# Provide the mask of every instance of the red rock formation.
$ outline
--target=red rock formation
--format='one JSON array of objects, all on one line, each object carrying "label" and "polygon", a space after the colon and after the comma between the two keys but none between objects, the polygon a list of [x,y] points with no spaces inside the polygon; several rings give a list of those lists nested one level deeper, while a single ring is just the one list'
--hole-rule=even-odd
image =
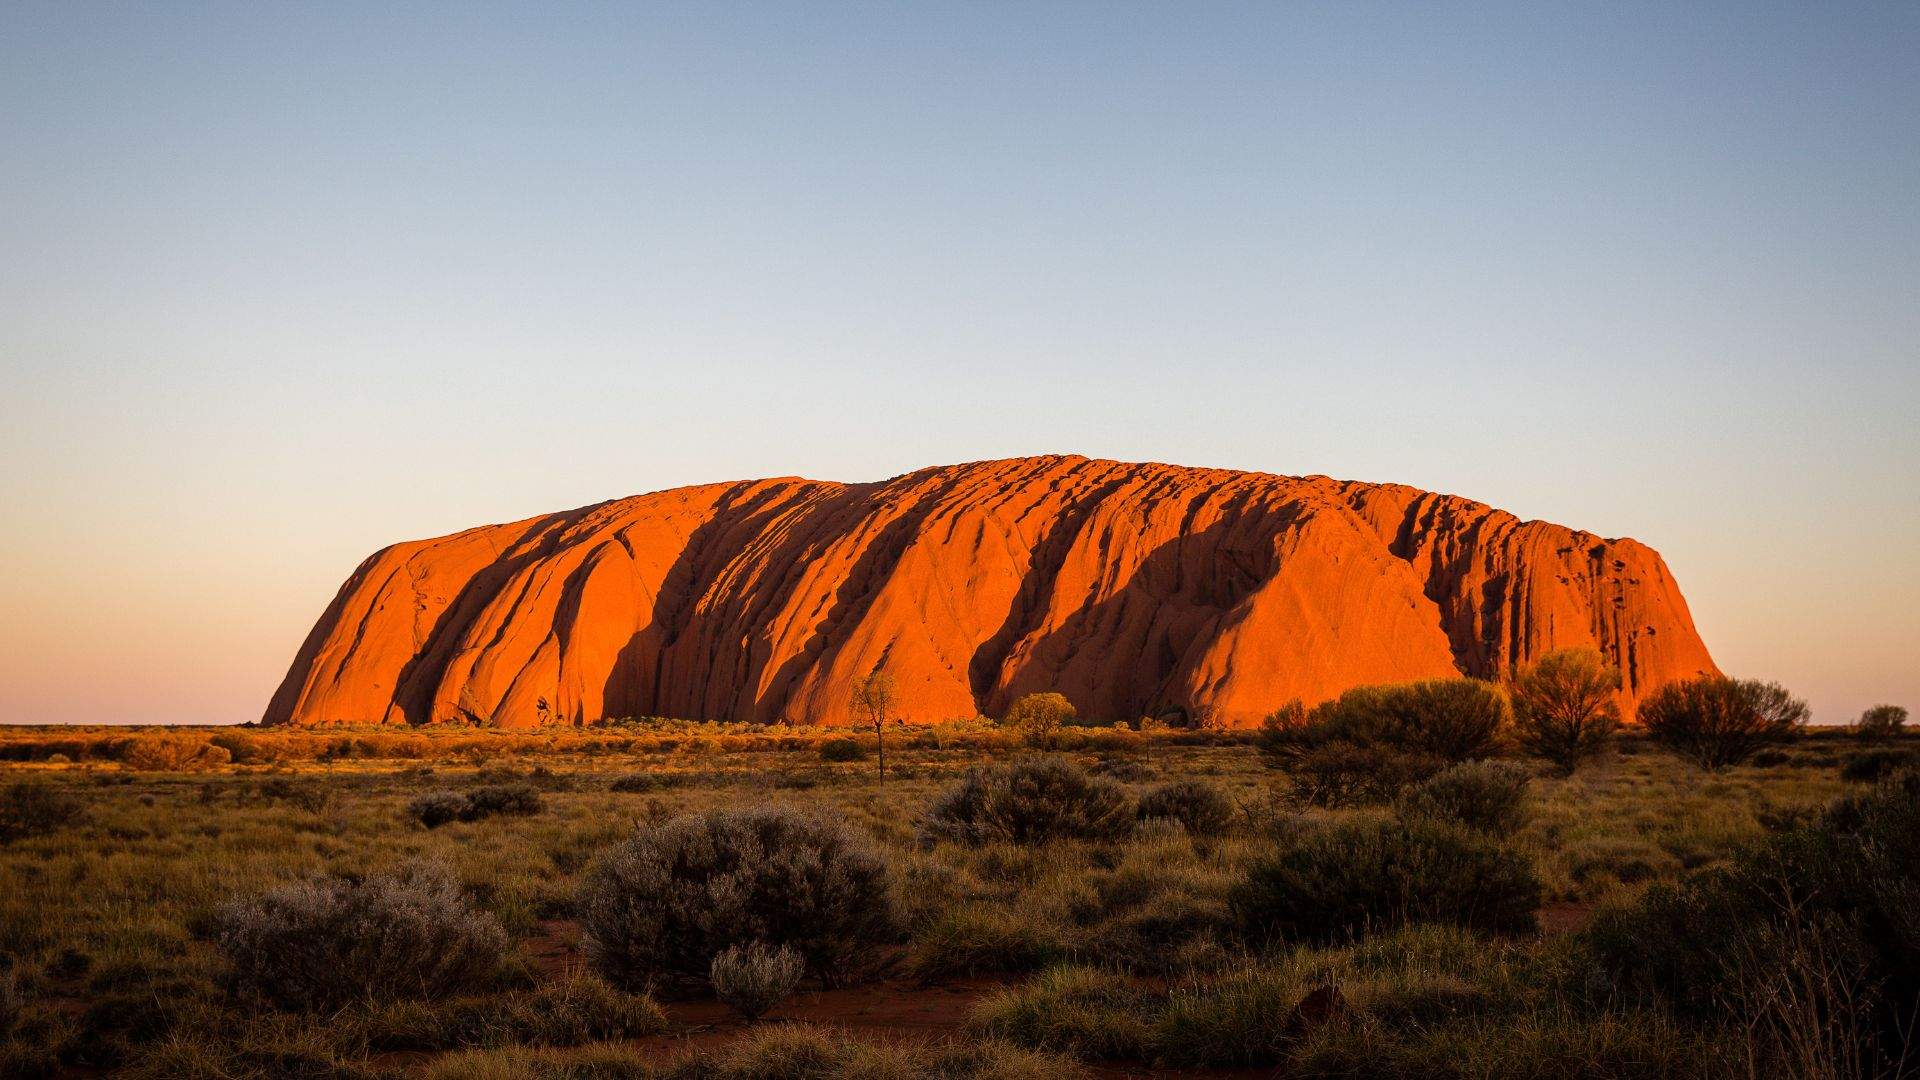
[{"label": "red rock formation", "polygon": [[1658,554],[1633,540],[1610,540],[1409,487],[1048,456],[927,469],[884,482],[852,485],[788,478],[677,489],[386,548],[358,567],[311,632],[265,714],[264,723],[475,723],[514,727],[636,716],[845,724],[850,682],[879,665],[895,674],[905,717],[920,722],[998,713],[1020,693],[1057,689],[1091,719],[1180,713],[1229,726],[1250,725],[1294,697],[1312,704],[1354,685],[1460,674],[1492,676],[1554,647],[1595,645],[1623,668],[1627,705],[1661,682],[1715,669]]}]

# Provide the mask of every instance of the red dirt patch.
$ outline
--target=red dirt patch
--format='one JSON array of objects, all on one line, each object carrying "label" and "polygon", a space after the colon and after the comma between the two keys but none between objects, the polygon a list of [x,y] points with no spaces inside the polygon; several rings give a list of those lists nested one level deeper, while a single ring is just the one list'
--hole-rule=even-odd
[{"label": "red dirt patch", "polygon": [[1569,901],[1543,906],[1538,913],[1538,922],[1542,936],[1555,937],[1576,932],[1584,928],[1590,920],[1596,906],[1593,902]]},{"label": "red dirt patch", "polygon": [[[933,1043],[960,1034],[975,1004],[992,992],[1020,981],[1018,977],[985,977],[929,986],[910,980],[892,980],[843,988],[800,991],[759,1023],[797,1022],[815,1025],[873,1041]],[[723,1046],[751,1028],[722,1003],[709,997],[661,1003],[671,1027],[668,1032],[627,1044],[648,1055],[668,1059]],[[545,920],[524,944],[524,952],[543,977],[558,977],[580,969],[586,962],[579,949],[579,923],[569,920]],[[1106,1063],[1087,1066],[1087,1073],[1102,1080],[1174,1080],[1179,1077],[1211,1080],[1248,1080],[1275,1076],[1274,1069],[1158,1069],[1140,1063]]]}]

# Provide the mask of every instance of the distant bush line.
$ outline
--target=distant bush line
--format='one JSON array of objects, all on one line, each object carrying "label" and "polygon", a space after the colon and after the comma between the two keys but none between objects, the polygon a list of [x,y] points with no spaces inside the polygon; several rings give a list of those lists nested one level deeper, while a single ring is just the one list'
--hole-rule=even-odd
[{"label": "distant bush line", "polygon": [[[0,762],[116,763],[140,771],[195,771],[231,765],[254,766],[356,760],[484,761],[506,755],[523,756],[547,754],[614,755],[653,753],[699,756],[735,753],[820,752],[825,744],[854,742],[865,752],[870,741],[849,738],[847,729],[670,722],[664,731],[615,725],[574,729],[506,732],[459,728],[361,729],[352,731],[199,728],[59,729],[40,727],[0,728]],[[1054,741],[1058,750],[1111,751],[1146,745],[1237,745],[1252,741],[1254,731],[1168,730],[1144,733],[1117,728],[1065,728]],[[900,728],[896,737],[907,749],[1010,750],[1024,746],[1023,735],[984,723]]]},{"label": "distant bush line", "polygon": [[[646,725],[614,725],[535,731],[500,731],[465,728],[382,728],[303,730],[189,727],[85,728],[0,725],[0,762],[115,764],[137,771],[202,771],[233,766],[256,767],[344,761],[388,760],[483,763],[506,756],[667,754],[691,757],[803,751],[834,762],[847,753],[843,744],[827,754],[827,745],[852,743],[864,755],[871,753],[871,738],[853,738],[845,728],[793,728],[770,725],[665,723],[658,730]],[[1259,743],[1259,729],[1158,729],[1142,732],[1123,728],[1065,726],[1052,736],[1054,751],[1112,752],[1152,746],[1239,746]],[[894,736],[903,748],[914,750],[1015,751],[1027,747],[1024,733],[983,722],[933,726],[902,726]],[[1848,727],[1804,728],[1800,737],[1855,742],[1856,733]],[[1366,756],[1361,774],[1380,778],[1378,755]],[[1621,735],[1636,742],[1643,734],[1629,727]]]}]

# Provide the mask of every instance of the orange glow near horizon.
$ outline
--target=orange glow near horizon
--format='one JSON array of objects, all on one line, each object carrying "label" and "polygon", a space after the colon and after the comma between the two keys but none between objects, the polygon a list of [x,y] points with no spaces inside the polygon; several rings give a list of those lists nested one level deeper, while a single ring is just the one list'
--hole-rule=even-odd
[{"label": "orange glow near horizon", "polygon": [[1882,700],[1920,709],[1920,302],[1920,4],[1825,9],[1578,5],[1472,10],[1315,5],[1049,7],[1010,18],[996,9],[608,5],[570,10],[252,5],[0,6],[0,257],[0,722],[231,723],[255,719],[339,584],[378,546],[684,484],[787,475],[873,481],[923,466],[1051,452],[1407,484],[1652,547],[1664,556],[1716,661],[1727,672],[1782,681],[1835,724]]}]

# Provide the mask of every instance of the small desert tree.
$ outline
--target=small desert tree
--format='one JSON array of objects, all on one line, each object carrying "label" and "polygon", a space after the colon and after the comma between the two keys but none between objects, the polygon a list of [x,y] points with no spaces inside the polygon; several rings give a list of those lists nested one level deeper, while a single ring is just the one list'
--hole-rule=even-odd
[{"label": "small desert tree", "polygon": [[1808,721],[1809,707],[1777,683],[1702,674],[1694,678],[1666,684],[1641,702],[1638,711],[1639,723],[1650,737],[1710,771],[1741,763],[1765,745],[1790,738]]},{"label": "small desert tree", "polygon": [[1881,704],[1865,710],[1854,726],[1855,735],[1864,740],[1878,741],[1895,737],[1901,733],[1908,719],[1908,710],[1900,706],[1888,704]]},{"label": "small desert tree", "polygon": [[868,675],[854,682],[852,697],[852,708],[857,722],[871,725],[876,732],[878,775],[882,783],[885,778],[884,726],[895,710],[897,699],[897,688],[892,676],[877,666]]},{"label": "small desert tree", "polygon": [[1050,748],[1059,728],[1077,716],[1074,706],[1061,694],[1053,692],[1024,694],[1010,706],[1003,720],[1003,724],[1021,733],[1029,744],[1041,748]]},{"label": "small desert tree", "polygon": [[1567,649],[1550,652],[1515,673],[1509,687],[1518,741],[1527,750],[1555,764],[1565,775],[1571,775],[1582,762],[1603,753],[1611,742],[1619,723],[1617,696],[1621,683],[1620,672],[1594,649]]}]

